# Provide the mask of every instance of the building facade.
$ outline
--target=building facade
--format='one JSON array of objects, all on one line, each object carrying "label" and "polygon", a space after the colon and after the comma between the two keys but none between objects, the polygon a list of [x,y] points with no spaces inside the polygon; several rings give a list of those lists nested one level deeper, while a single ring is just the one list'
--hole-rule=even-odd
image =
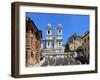
[{"label": "building facade", "polygon": [[44,40],[42,40],[41,47],[41,49],[43,49],[48,52],[63,52],[62,47],[63,49],[62,43],[63,45],[62,40],[62,26],[60,23],[56,28],[55,26],[54,32],[53,32],[51,24],[48,24],[46,27],[46,39]]},{"label": "building facade", "polygon": [[[89,55],[91,55],[89,54],[89,31],[87,32],[83,35],[82,40],[83,40],[83,46],[84,46],[84,55],[85,55],[88,61],[89,61]],[[89,63],[89,62],[88,62]]]},{"label": "building facade", "polygon": [[82,41],[81,36],[80,36],[75,33],[70,37],[68,39],[69,49],[72,51],[77,50],[78,47],[82,45]]},{"label": "building facade", "polygon": [[26,17],[26,67],[30,67],[40,62],[40,47],[42,35],[41,31],[37,29],[37,28],[33,22],[30,18]]}]

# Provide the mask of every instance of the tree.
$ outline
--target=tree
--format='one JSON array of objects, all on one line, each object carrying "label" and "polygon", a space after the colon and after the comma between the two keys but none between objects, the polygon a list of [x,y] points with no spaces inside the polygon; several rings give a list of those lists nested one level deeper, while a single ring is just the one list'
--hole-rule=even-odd
[{"label": "tree", "polygon": [[78,47],[76,51],[78,53],[84,53],[84,46],[82,45]]},{"label": "tree", "polygon": [[79,46],[76,51],[77,51],[78,54],[77,59],[78,60],[83,64],[87,63],[88,65],[89,61],[90,60],[87,60],[85,55],[84,54],[84,46],[82,45],[83,46]]},{"label": "tree", "polygon": [[69,52],[70,48],[69,50],[69,44],[67,42],[65,45],[65,48],[64,52]]}]

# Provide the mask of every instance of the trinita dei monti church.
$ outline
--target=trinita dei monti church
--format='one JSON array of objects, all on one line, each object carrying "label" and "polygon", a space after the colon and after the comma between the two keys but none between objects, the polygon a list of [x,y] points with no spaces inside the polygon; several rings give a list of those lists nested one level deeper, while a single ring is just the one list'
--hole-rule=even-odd
[{"label": "trinita dei monti church", "polygon": [[[58,53],[56,54],[60,53],[64,53],[63,39],[62,36],[62,25],[60,24],[57,25],[59,26],[53,27],[52,28],[51,24],[48,24],[46,27],[46,36],[45,40],[42,40],[41,43],[41,51],[47,54],[50,53]],[[53,31],[53,29],[54,29],[54,30]]]}]

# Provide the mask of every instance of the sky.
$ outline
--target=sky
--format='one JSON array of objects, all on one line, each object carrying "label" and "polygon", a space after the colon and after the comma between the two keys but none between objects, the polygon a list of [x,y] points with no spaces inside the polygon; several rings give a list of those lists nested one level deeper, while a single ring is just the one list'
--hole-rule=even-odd
[{"label": "sky", "polygon": [[44,13],[40,13],[26,12],[26,16],[30,18],[35,24],[38,29],[42,31],[42,38],[43,40],[46,39],[46,27],[48,24],[52,24],[51,25],[54,32],[54,28],[58,26],[58,24],[61,24],[62,26],[62,30],[63,44],[65,44],[70,36],[74,34],[72,33],[77,33],[78,35],[82,35],[86,32],[89,31],[90,21],[90,16],[88,15],[71,14],[58,14]]}]

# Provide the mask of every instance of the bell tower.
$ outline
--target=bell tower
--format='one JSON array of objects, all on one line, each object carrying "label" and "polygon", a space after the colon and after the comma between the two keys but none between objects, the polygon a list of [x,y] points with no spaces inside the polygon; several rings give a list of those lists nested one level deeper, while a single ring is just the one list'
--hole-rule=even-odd
[{"label": "bell tower", "polygon": [[46,41],[47,39],[46,44],[46,48],[51,48],[52,46],[52,31],[51,24],[48,24],[46,27]]},{"label": "bell tower", "polygon": [[52,31],[51,24],[48,24],[46,28],[46,35],[48,36],[52,35]]},{"label": "bell tower", "polygon": [[62,47],[62,25],[60,24],[58,24],[57,31],[57,38],[58,42],[56,43],[58,43],[58,47]]}]

